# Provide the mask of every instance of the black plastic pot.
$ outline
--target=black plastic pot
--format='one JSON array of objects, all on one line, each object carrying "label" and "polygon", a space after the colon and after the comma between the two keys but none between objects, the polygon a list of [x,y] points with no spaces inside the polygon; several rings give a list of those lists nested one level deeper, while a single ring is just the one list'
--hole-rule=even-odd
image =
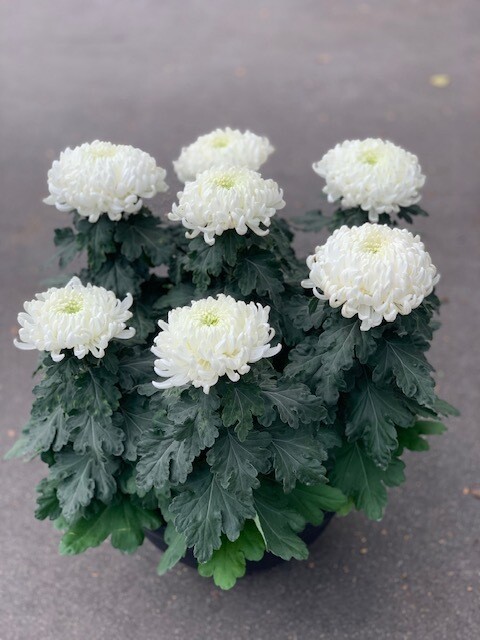
[{"label": "black plastic pot", "polygon": [[[303,532],[298,536],[309,546],[316,541],[326,528],[335,514],[332,512],[326,512],[322,523],[319,526],[307,525]],[[269,569],[286,561],[273,554],[267,552],[259,562],[249,561],[246,562],[246,573],[248,574]],[[164,540],[164,535],[165,527],[161,527],[153,531],[145,530],[145,536],[158,548],[164,552],[168,546]],[[193,555],[192,549],[188,549],[187,553],[181,562],[193,568],[197,568],[197,561]]]}]

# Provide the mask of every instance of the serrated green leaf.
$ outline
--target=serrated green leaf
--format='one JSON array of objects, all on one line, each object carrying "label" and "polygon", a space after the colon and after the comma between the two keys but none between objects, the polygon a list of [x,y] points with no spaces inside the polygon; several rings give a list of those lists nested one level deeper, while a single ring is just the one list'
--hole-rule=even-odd
[{"label": "serrated green leaf", "polygon": [[319,423],[325,419],[327,413],[319,398],[311,394],[307,386],[301,383],[295,383],[286,381],[282,382],[270,381],[272,382],[261,384],[260,390],[265,402],[266,411],[259,417],[259,421],[265,426],[270,426],[275,416],[276,412],[281,421],[287,424],[294,429],[298,429],[299,426],[309,424],[313,422]]},{"label": "serrated green leaf", "polygon": [[115,252],[114,234],[116,223],[110,220],[107,215],[102,215],[96,223],[91,223],[85,219],[81,219],[77,221],[76,226],[79,232],[77,238],[78,245],[83,249],[87,248],[89,270],[93,272],[97,272],[105,262],[108,254]]},{"label": "serrated green leaf", "polygon": [[129,350],[125,351],[119,362],[118,376],[120,385],[126,390],[130,390],[139,385],[150,383],[154,377],[154,356],[150,350],[144,347],[136,346]]},{"label": "serrated green leaf", "polygon": [[388,383],[393,379],[407,397],[414,398],[420,405],[432,406],[435,402],[434,381],[430,373],[433,369],[418,346],[408,336],[395,338],[385,337],[379,351],[372,359],[371,363],[374,367],[372,377],[374,382],[381,384]]},{"label": "serrated green leaf", "polygon": [[325,304],[316,298],[308,297],[305,295],[296,295],[291,297],[288,303],[287,313],[296,327],[304,331],[308,331],[313,328],[318,329],[325,318]]},{"label": "serrated green leaf", "polygon": [[110,416],[100,415],[96,416],[88,413],[80,413],[69,417],[68,422],[68,430],[73,434],[73,448],[78,453],[92,452],[96,459],[102,458],[105,454],[119,456],[123,451],[124,432],[119,428],[113,425],[112,420]]},{"label": "serrated green leaf", "polygon": [[324,518],[323,512],[341,512],[347,508],[349,501],[340,489],[331,486],[326,484],[320,484],[309,486],[297,482],[295,487],[288,496],[289,504],[309,523],[316,526],[320,525]]},{"label": "serrated green leaf", "polygon": [[198,571],[201,576],[206,577],[213,577],[215,585],[222,589],[227,590],[233,587],[238,579],[245,575],[246,567],[246,560],[258,561],[263,557],[265,550],[265,545],[262,537],[253,521],[247,520],[237,540],[230,542],[226,536],[222,536],[221,546],[218,550],[214,551],[210,560],[203,564],[198,564]]},{"label": "serrated green leaf", "polygon": [[428,435],[439,435],[445,432],[446,428],[444,424],[438,421],[432,420],[417,420],[409,429],[400,429],[398,435],[400,451],[404,448],[414,451],[425,451],[429,449],[429,442],[421,436]]},{"label": "serrated green leaf", "polygon": [[[180,397],[173,396],[171,400],[165,397],[165,401],[168,406],[168,418],[174,423],[178,425],[184,425],[188,430],[192,427],[194,428],[202,448],[208,447],[212,446],[218,435],[218,430],[222,425],[222,421],[218,411],[220,404],[220,400],[214,389],[211,389],[209,394],[204,394],[202,390],[190,388],[187,392],[182,393]],[[182,437],[181,432],[179,432],[178,439]]]},{"label": "serrated green leaf", "polygon": [[190,241],[188,253],[185,259],[185,269],[193,274],[192,278],[194,283],[200,290],[204,291],[210,283],[212,278],[219,276],[222,270],[223,262],[223,249],[221,245],[216,243],[211,246],[206,243],[202,237],[198,237]]},{"label": "serrated green leaf", "polygon": [[222,419],[226,427],[234,426],[237,435],[240,440],[245,440],[249,431],[253,428],[253,418],[262,415],[265,409],[264,402],[262,398],[256,382],[252,381],[245,381],[241,379],[238,382],[226,384],[223,403]]},{"label": "serrated green leaf", "polygon": [[246,493],[259,486],[258,473],[267,473],[270,466],[268,446],[271,440],[270,436],[267,432],[250,431],[244,441],[240,441],[231,429],[225,429],[207,454],[207,461],[223,487],[235,492],[237,491]]},{"label": "serrated green leaf", "polygon": [[221,544],[221,534],[225,533],[226,537],[232,541],[236,540],[240,534],[245,520],[254,518],[255,514],[251,495],[238,492],[234,494],[222,487],[215,475],[206,470],[202,470],[189,480],[186,486],[186,490],[174,498],[169,509],[173,515],[176,530],[184,534],[189,547],[193,546],[194,555],[200,563],[206,562],[211,558],[213,551],[219,548]]},{"label": "serrated green leaf", "polygon": [[46,478],[43,478],[36,488],[38,494],[37,499],[37,507],[35,513],[35,517],[40,520],[46,519],[47,517],[52,520],[55,520],[61,516],[61,508],[57,496],[55,484],[50,481]]},{"label": "serrated green leaf", "polygon": [[141,509],[124,496],[121,501],[101,508],[96,513],[78,520],[67,530],[60,542],[60,554],[65,555],[79,554],[89,548],[97,547],[110,536],[112,546],[126,553],[132,553],[141,545],[144,539],[144,529],[154,529],[160,527],[161,519],[158,513]]},{"label": "serrated green leaf", "polygon": [[266,295],[273,298],[284,290],[282,274],[276,265],[270,253],[262,250],[256,250],[249,252],[242,256],[242,260],[237,265],[234,272],[234,276],[243,295],[248,296],[254,291],[259,295]]},{"label": "serrated green leaf", "polygon": [[374,520],[381,520],[387,501],[387,495],[386,486],[393,486],[403,481],[403,463],[399,460],[393,460],[389,467],[385,470],[380,469],[367,455],[362,445],[357,442],[344,445],[338,453],[330,478],[332,485],[341,489],[347,496],[352,498],[357,508],[363,510],[368,517]]},{"label": "serrated green leaf", "polygon": [[155,417],[155,426],[143,434],[138,444],[138,450],[139,458],[136,469],[137,473],[136,478],[138,487],[143,491],[147,491],[153,487],[161,491],[171,485],[183,484],[192,470],[194,460],[199,454],[202,448],[199,436],[193,425],[182,429],[181,434],[178,426],[171,423],[163,412],[159,412]]},{"label": "serrated green leaf", "polygon": [[145,396],[141,396],[136,393],[131,393],[123,397],[118,410],[113,417],[113,421],[116,426],[122,429],[125,435],[124,446],[124,459],[134,462],[137,457],[137,451],[138,443],[144,433],[153,426],[153,413],[149,401]]},{"label": "serrated green leaf", "polygon": [[80,250],[78,245],[76,236],[71,228],[67,227],[68,228],[54,229],[54,245],[59,248],[56,253],[60,268],[64,268],[76,257]]},{"label": "serrated green leaf", "polygon": [[156,322],[157,318],[153,318],[152,308],[137,301],[134,305],[131,311],[132,311],[133,315],[128,324],[135,329],[135,335],[131,342],[145,343],[145,342],[149,335],[155,331],[157,326]]},{"label": "serrated green leaf", "polygon": [[280,485],[265,480],[260,487],[254,491],[254,503],[258,520],[267,550],[285,560],[295,559],[302,560],[308,558],[308,550],[304,542],[297,534],[305,525],[305,518],[290,506],[287,498]]},{"label": "serrated green leaf", "polygon": [[396,449],[398,444],[396,427],[408,427],[412,424],[415,417],[401,393],[397,392],[394,388],[381,388],[376,385],[366,376],[362,376],[357,382],[356,388],[349,393],[345,401],[346,423],[345,432],[349,440],[363,439],[366,452],[378,466],[385,469],[390,462],[393,453]]},{"label": "serrated green leaf", "polygon": [[55,455],[55,461],[50,470],[51,479],[56,485],[58,499],[62,509],[63,516],[69,521],[76,517],[81,510],[89,505],[95,494],[103,503],[108,503],[116,490],[116,482],[113,476],[118,463],[111,459],[100,458],[96,459],[90,454],[79,454],[72,452],[63,452]]},{"label": "serrated green leaf", "polygon": [[122,298],[129,293],[133,296],[140,295],[141,276],[136,272],[125,258],[121,257],[110,258],[106,260],[98,271],[92,277],[93,283],[106,289],[114,292],[118,298]]},{"label": "serrated green leaf", "polygon": [[283,425],[268,430],[272,440],[270,447],[273,454],[273,463],[276,480],[283,483],[284,490],[287,494],[294,488],[297,481],[307,484],[318,484],[325,481],[326,470],[321,463],[327,459],[327,453],[305,428],[295,431]]},{"label": "serrated green leaf", "polygon": [[118,406],[121,395],[115,384],[115,377],[103,367],[91,367],[79,375],[76,380],[75,387],[74,406],[79,411],[86,411],[92,416],[110,416]]},{"label": "serrated green leaf", "polygon": [[58,406],[50,411],[45,415],[39,415],[39,409],[35,410],[35,404],[31,417],[23,432],[23,445],[20,455],[35,455],[41,452],[49,450],[51,446],[54,451],[58,451],[68,442],[70,430],[67,425],[67,417],[63,411],[62,407]]},{"label": "serrated green leaf", "polygon": [[177,532],[172,522],[168,522],[165,530],[164,539],[168,546],[168,547],[164,552],[160,561],[157,567],[157,571],[158,575],[163,575],[175,566],[185,555],[187,550],[187,546],[185,538],[183,534]]},{"label": "serrated green leaf", "polygon": [[159,266],[163,264],[167,264],[171,256],[173,248],[170,236],[165,228],[162,227],[160,220],[152,215],[139,214],[130,217],[128,220],[123,220],[117,223],[115,234],[115,240],[121,244],[121,252],[130,261],[134,261],[142,255],[142,251],[148,257],[154,266]]}]

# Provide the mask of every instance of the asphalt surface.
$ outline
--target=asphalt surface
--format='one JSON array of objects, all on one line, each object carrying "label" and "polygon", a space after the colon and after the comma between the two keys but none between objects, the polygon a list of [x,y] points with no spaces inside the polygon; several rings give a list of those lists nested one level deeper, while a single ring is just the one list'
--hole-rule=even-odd
[{"label": "asphalt surface", "polygon": [[[52,230],[64,224],[64,214],[44,205],[47,169],[63,148],[96,138],[132,144],[150,152],[169,172],[170,193],[153,204],[157,211],[165,212],[179,187],[170,166],[181,146],[218,126],[247,127],[270,138],[277,150],[263,170],[284,188],[289,218],[318,204],[322,184],[310,165],[337,142],[351,137],[385,136],[417,154],[428,177],[422,203],[432,216],[417,226],[443,276],[438,291],[444,301],[442,323],[431,353],[441,395],[462,409],[462,418],[449,421],[449,433],[433,441],[430,453],[408,455],[407,484],[391,492],[386,517],[378,524],[358,514],[335,520],[312,549],[311,558],[246,578],[232,592],[222,592],[184,566],[159,579],[154,570],[161,553],[147,542],[135,556],[123,556],[106,545],[76,558],[57,555],[58,533],[34,519],[35,484],[43,475],[42,463],[2,462],[0,466],[0,639],[5,640],[120,639],[259,640],[362,639],[477,640],[480,636],[480,453],[478,415],[480,280],[479,243],[479,3],[475,0],[280,1],[156,2],[152,0],[12,1],[1,2],[1,222],[1,411],[0,450],[9,449],[29,411],[35,354],[16,351],[12,345],[18,310],[56,269],[45,265],[53,253]],[[297,247],[305,255],[319,239],[302,233]]]}]

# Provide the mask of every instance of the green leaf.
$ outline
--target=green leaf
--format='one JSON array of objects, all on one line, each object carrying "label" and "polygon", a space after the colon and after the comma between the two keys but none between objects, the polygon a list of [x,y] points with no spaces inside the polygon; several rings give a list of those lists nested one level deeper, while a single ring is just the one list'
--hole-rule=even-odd
[{"label": "green leaf", "polygon": [[135,393],[131,393],[123,397],[118,410],[113,417],[114,424],[122,429],[125,435],[124,448],[124,459],[134,462],[137,457],[137,451],[138,443],[142,436],[148,429],[152,428],[153,420],[153,413],[148,399]]},{"label": "green leaf", "polygon": [[223,487],[215,475],[204,469],[186,483],[186,490],[172,500],[170,508],[177,531],[184,534],[189,547],[194,546],[194,554],[200,563],[205,562],[211,558],[213,551],[220,547],[222,531],[231,542],[237,539],[242,529],[245,519],[251,519],[255,516],[251,496],[238,492],[234,494]]},{"label": "green leaf", "polygon": [[114,410],[118,408],[119,400],[121,395],[115,384],[115,377],[107,370],[103,366],[91,367],[78,376],[75,387],[74,403],[77,410],[87,412],[92,416],[110,416]]},{"label": "green leaf", "polygon": [[287,313],[296,327],[304,331],[308,331],[313,328],[318,329],[321,325],[325,318],[325,304],[315,297],[308,297],[305,295],[296,295],[291,297],[288,303]]},{"label": "green leaf", "polygon": [[281,425],[269,430],[272,440],[270,447],[273,453],[273,463],[276,481],[283,482],[284,491],[288,493],[294,488],[297,481],[307,484],[317,484],[325,481],[325,475],[326,471],[322,464],[327,458],[326,452],[321,446],[309,433],[307,429],[295,431]]},{"label": "green leaf", "polygon": [[233,383],[227,383],[224,394],[222,418],[226,427],[234,426],[238,437],[242,442],[246,438],[248,433],[253,427],[253,418],[262,415],[265,409],[264,402],[261,396],[257,383],[253,381],[245,381],[241,379],[237,382]]},{"label": "green leaf", "polygon": [[57,486],[57,496],[62,509],[63,516],[70,521],[85,507],[89,505],[95,495],[103,502],[108,503],[116,490],[116,482],[113,476],[118,464],[111,459],[95,458],[89,454],[79,454],[72,452],[63,452],[55,455],[55,462],[50,469],[51,478]]},{"label": "green leaf", "polygon": [[119,428],[113,425],[112,420],[110,416],[100,415],[96,416],[88,413],[79,413],[68,418],[68,427],[71,433],[75,433],[73,439],[73,447],[76,452],[81,453],[92,452],[97,459],[101,458],[106,454],[118,456],[123,452],[123,448],[124,432]]},{"label": "green leaf", "polygon": [[137,301],[131,310],[133,314],[132,318],[129,320],[128,325],[135,328],[135,335],[132,341],[143,343],[145,342],[149,335],[155,331],[157,326],[156,321],[152,316],[152,308]]},{"label": "green leaf", "polygon": [[238,491],[246,493],[259,486],[258,473],[267,473],[270,467],[268,446],[271,439],[269,433],[251,430],[244,441],[240,441],[231,429],[225,429],[207,454],[207,461],[223,487],[234,492]]},{"label": "green leaf", "polygon": [[283,492],[281,486],[272,482],[264,481],[260,487],[254,491],[254,501],[257,517],[257,521],[264,539],[267,550],[285,560],[295,559],[302,560],[308,557],[308,548],[297,533],[305,527],[305,518],[290,506],[287,497]]},{"label": "green leaf", "polygon": [[405,448],[414,451],[425,451],[429,449],[429,444],[427,440],[421,436],[426,435],[438,435],[442,434],[446,431],[446,427],[441,422],[432,420],[417,420],[409,429],[400,429],[398,435],[400,449],[400,453]]},{"label": "green leaf", "polygon": [[349,501],[340,489],[324,484],[320,484],[309,486],[298,482],[288,497],[290,506],[303,516],[306,521],[311,524],[316,526],[320,525],[324,518],[323,512],[342,512],[348,507]]},{"label": "green leaf", "polygon": [[[209,394],[205,394],[202,390],[190,388],[186,393],[182,393],[180,397],[173,396],[171,400],[165,400],[168,404],[168,418],[174,423],[178,425],[185,425],[188,432],[191,427],[194,428],[202,448],[211,447],[218,435],[218,430],[222,425],[222,421],[218,411],[220,404],[220,400],[214,389],[211,389]],[[178,439],[182,437],[181,432],[179,432]]]},{"label": "green leaf", "polygon": [[364,375],[357,383],[356,388],[349,393],[345,400],[346,422],[345,433],[350,440],[363,439],[366,452],[379,467],[386,468],[391,460],[392,454],[396,449],[398,444],[396,427],[409,427],[413,423],[414,414],[410,409],[402,394],[391,388],[380,388]]},{"label": "green leaf", "polygon": [[309,233],[318,232],[322,231],[328,224],[330,220],[330,218],[324,216],[320,210],[317,209],[308,211],[300,216],[296,216],[293,220],[293,225],[302,231]]},{"label": "green leaf", "polygon": [[153,265],[157,266],[168,263],[173,249],[170,237],[165,228],[161,227],[161,220],[150,214],[148,215],[137,215],[131,217],[127,220],[123,220],[117,223],[115,234],[115,240],[122,245],[121,250],[122,254],[130,261],[134,261],[142,255],[142,251],[148,257]]},{"label": "green leaf", "polygon": [[248,237],[239,235],[235,230],[231,229],[224,232],[221,236],[217,237],[215,244],[222,249],[225,260],[229,266],[234,267],[238,260],[238,255],[247,245],[248,241]]},{"label": "green leaf", "polygon": [[139,385],[151,382],[154,377],[154,356],[150,350],[143,347],[137,346],[127,351],[125,356],[120,359],[118,373],[120,385],[126,390],[130,390]]},{"label": "green leaf", "polygon": [[259,417],[259,421],[265,426],[270,426],[274,418],[276,412],[281,421],[287,424],[294,429],[298,429],[300,425],[305,425],[314,422],[318,423],[325,419],[327,413],[319,398],[311,394],[307,386],[301,383],[282,382],[271,381],[270,383],[261,385],[260,389],[261,393],[265,400],[265,405],[266,411]]},{"label": "green leaf", "polygon": [[36,489],[38,494],[37,499],[37,508],[35,512],[35,517],[40,520],[46,519],[47,517],[52,520],[55,520],[61,516],[61,508],[57,496],[55,484],[45,478],[40,481]]},{"label": "green leaf", "polygon": [[272,256],[268,251],[256,250],[245,254],[237,265],[234,272],[234,276],[243,295],[247,296],[254,291],[259,295],[266,295],[273,298],[284,290],[282,274],[275,264]]},{"label": "green leaf", "polygon": [[144,539],[144,529],[157,529],[161,524],[161,518],[157,512],[145,510],[135,505],[124,496],[121,501],[102,508],[91,516],[79,519],[67,530],[60,542],[60,554],[65,555],[79,554],[89,548],[97,547],[110,536],[112,546],[126,553],[132,553],[141,545]]},{"label": "green leaf", "polygon": [[114,292],[118,298],[122,298],[129,293],[134,297],[140,294],[141,276],[136,272],[125,258],[121,257],[109,258],[95,274],[92,279],[94,284],[101,286]]},{"label": "green leaf", "polygon": [[381,384],[387,383],[394,379],[396,383],[408,397],[413,398],[421,405],[432,406],[436,399],[434,391],[435,383],[430,373],[433,369],[418,346],[408,337],[384,338],[382,347],[371,361],[375,366],[372,377],[374,382]]},{"label": "green leaf", "polygon": [[137,485],[143,491],[147,491],[153,487],[162,491],[170,485],[184,484],[193,467],[193,462],[203,448],[197,431],[192,424],[180,431],[179,427],[171,423],[167,418],[164,412],[158,412],[155,417],[155,426],[143,434],[138,444],[139,460],[137,464]]},{"label": "green leaf", "polygon": [[437,397],[434,402],[433,409],[439,414],[445,416],[460,416],[460,411],[453,406],[444,400]]},{"label": "green leaf", "polygon": [[383,470],[376,466],[372,459],[367,456],[365,451],[360,443],[354,442],[343,446],[337,455],[334,467],[330,479],[333,485],[341,489],[347,496],[352,498],[357,508],[363,510],[368,517],[374,520],[381,520],[387,501],[387,495],[386,486],[396,485],[403,481],[403,463],[399,460],[394,460],[387,469]]},{"label": "green leaf", "polygon": [[68,442],[70,429],[67,426],[67,418],[61,406],[58,406],[45,415],[38,415],[39,411],[34,409],[31,417],[23,432],[23,444],[20,455],[32,455],[49,450],[51,446],[54,451],[58,451]]},{"label": "green leaf", "polygon": [[102,215],[96,223],[91,223],[85,219],[78,220],[76,225],[79,232],[77,242],[82,249],[87,248],[89,270],[93,272],[97,272],[105,262],[109,253],[115,252],[114,234],[117,223],[110,220],[107,215]]},{"label": "green leaf", "polygon": [[262,537],[253,521],[247,519],[238,539],[232,542],[222,535],[221,547],[214,552],[210,560],[203,564],[198,564],[198,571],[201,576],[206,577],[213,577],[215,585],[222,589],[227,590],[233,587],[238,579],[245,575],[246,567],[246,560],[254,561],[258,561],[263,557],[265,550],[265,544]]},{"label": "green leaf", "polygon": [[202,237],[198,237],[190,241],[188,253],[186,259],[185,266],[186,270],[193,273],[193,283],[201,290],[205,290],[211,282],[212,277],[218,277],[222,271],[223,261],[223,249],[221,245],[216,243],[211,246],[206,243]]},{"label": "green leaf", "polygon": [[187,546],[185,538],[183,534],[177,532],[172,522],[168,522],[165,530],[164,539],[168,546],[168,547],[164,552],[160,561],[157,567],[157,571],[158,575],[163,575],[175,566],[185,555],[187,550]]},{"label": "green leaf", "polygon": [[64,268],[76,257],[80,250],[78,245],[76,236],[70,227],[65,228],[55,229],[54,234],[54,244],[58,248],[56,255],[58,258],[60,268]]}]

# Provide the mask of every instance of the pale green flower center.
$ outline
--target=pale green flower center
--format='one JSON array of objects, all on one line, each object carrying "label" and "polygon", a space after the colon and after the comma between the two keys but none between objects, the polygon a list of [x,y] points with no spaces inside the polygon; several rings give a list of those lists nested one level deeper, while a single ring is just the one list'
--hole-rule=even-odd
[{"label": "pale green flower center", "polygon": [[200,319],[200,325],[207,326],[216,326],[220,323],[220,318],[218,314],[212,311],[206,311],[201,314]]},{"label": "pale green flower center", "polygon": [[220,176],[216,178],[215,178],[214,182],[216,186],[226,189],[230,189],[234,187],[236,183],[236,181],[235,176],[226,174],[227,175]]},{"label": "pale green flower center", "polygon": [[386,244],[384,239],[377,235],[373,235],[370,237],[365,239],[362,243],[362,248],[364,252],[372,254],[376,254],[380,252]]},{"label": "pale green flower center", "polygon": [[211,142],[212,147],[217,148],[223,148],[227,147],[230,141],[229,140],[228,136],[224,134],[221,134],[213,138]]},{"label": "pale green flower center", "polygon": [[100,158],[113,157],[116,153],[116,147],[112,145],[104,145],[99,145],[91,147],[89,151],[91,156],[94,158]]},{"label": "pale green flower center", "polygon": [[57,313],[68,314],[75,314],[82,310],[83,306],[83,301],[81,297],[77,295],[73,295],[66,299],[58,303],[56,306],[55,310]]},{"label": "pale green flower center", "polygon": [[376,150],[367,150],[362,153],[360,158],[363,163],[371,165],[374,165],[378,163],[380,159],[380,153]]}]

